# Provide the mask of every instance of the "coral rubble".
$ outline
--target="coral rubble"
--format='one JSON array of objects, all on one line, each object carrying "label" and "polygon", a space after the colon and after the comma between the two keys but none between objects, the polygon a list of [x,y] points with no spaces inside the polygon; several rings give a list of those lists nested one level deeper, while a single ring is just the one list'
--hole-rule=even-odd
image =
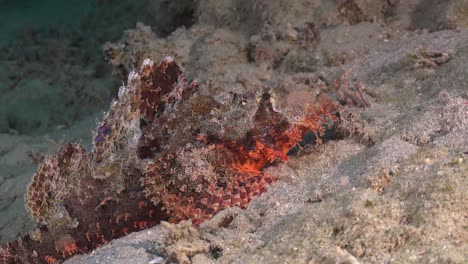
[{"label": "coral rubble", "polygon": [[129,74],[128,83],[120,89],[118,100],[114,101],[95,131],[93,151],[89,153],[82,147],[76,144],[68,144],[57,153],[46,158],[34,176],[27,192],[27,207],[32,217],[37,223],[37,229],[23,238],[3,246],[0,252],[0,263],[57,263],[75,254],[88,252],[111,240],[155,225],[162,220],[177,222],[190,219],[196,225],[212,217],[220,210],[234,206],[245,208],[251,199],[266,191],[268,185],[276,180],[261,170],[279,160],[288,160],[287,153],[300,142],[306,133],[312,131],[319,142],[327,127],[337,120],[338,100],[329,96],[322,87],[316,87],[312,84],[302,87],[286,88],[276,92],[274,88],[259,86],[257,90],[242,94],[229,93],[217,98],[197,92],[197,82],[189,83],[172,57],[166,57],[158,64],[146,59],[140,70]]}]

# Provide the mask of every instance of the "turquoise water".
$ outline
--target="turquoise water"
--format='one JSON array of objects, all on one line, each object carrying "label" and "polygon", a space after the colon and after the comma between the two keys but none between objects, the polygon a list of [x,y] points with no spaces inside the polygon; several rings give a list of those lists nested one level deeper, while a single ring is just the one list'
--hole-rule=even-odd
[{"label": "turquoise water", "polygon": [[0,11],[0,45],[9,39],[14,38],[16,33],[26,27],[77,27],[84,17],[93,9],[90,1],[82,0],[45,0],[41,1],[35,0],[26,0],[24,1],[4,1],[0,2],[1,6]]},{"label": "turquoise water", "polygon": [[105,0],[46,0],[40,1],[26,0],[10,1],[0,0],[0,133],[28,135],[49,134],[61,129],[66,129],[81,121],[107,109],[121,82],[111,76],[111,70],[104,58],[102,47],[103,43],[115,41],[120,38],[125,30],[134,27],[138,21],[146,22],[147,12],[147,0],[123,0],[119,1]]}]

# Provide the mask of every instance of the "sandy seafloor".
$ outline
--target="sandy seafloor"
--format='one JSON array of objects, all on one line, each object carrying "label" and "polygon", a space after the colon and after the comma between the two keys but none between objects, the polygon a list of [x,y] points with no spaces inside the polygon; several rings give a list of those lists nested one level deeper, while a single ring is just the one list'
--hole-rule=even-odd
[{"label": "sandy seafloor", "polygon": [[[163,225],[118,239],[88,255],[75,257],[65,263],[162,263],[166,262],[222,263],[468,263],[468,50],[468,1],[413,0],[409,1],[230,0],[170,1],[97,1],[92,5],[87,1],[49,1],[0,2],[0,95],[0,243],[8,241],[26,233],[33,226],[25,211],[23,197],[27,185],[37,166],[34,161],[67,142],[80,142],[91,148],[91,131],[129,71],[147,57],[157,60],[168,54],[173,55],[191,79],[198,79],[201,89],[212,92],[229,91],[242,92],[259,83],[289,81],[310,74],[318,74],[332,81],[348,71],[350,84],[362,84],[371,106],[365,108],[349,107],[343,111],[343,128],[348,134],[342,138],[328,141],[319,146],[308,145],[292,156],[290,161],[267,168],[267,172],[279,178],[266,193],[255,199],[245,211],[234,208],[221,212],[197,231],[185,223],[178,225]],[[105,62],[103,48],[113,51]]]}]

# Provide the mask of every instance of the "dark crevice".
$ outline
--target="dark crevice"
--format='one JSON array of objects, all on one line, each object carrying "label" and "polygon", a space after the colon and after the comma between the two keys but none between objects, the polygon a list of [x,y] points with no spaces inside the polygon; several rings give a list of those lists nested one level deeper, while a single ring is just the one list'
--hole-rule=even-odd
[{"label": "dark crevice", "polygon": [[423,0],[419,2],[411,16],[412,22],[412,26],[416,29],[427,29],[432,32],[441,30],[450,29],[449,24],[445,17],[439,14],[445,14],[448,7],[451,1],[441,0]]},{"label": "dark crevice", "polygon": [[148,20],[155,32],[159,37],[166,37],[177,29],[181,27],[189,28],[196,22],[195,15],[196,1],[178,0],[150,0],[148,6]]}]

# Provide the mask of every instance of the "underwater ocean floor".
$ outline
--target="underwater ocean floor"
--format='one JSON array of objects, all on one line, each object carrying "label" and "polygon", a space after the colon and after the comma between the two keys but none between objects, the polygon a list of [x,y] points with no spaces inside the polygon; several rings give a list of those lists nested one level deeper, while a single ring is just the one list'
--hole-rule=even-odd
[{"label": "underwater ocean floor", "polygon": [[[133,26],[138,20],[132,16],[125,16],[126,11],[144,12],[145,1],[121,1],[117,4],[104,1],[66,1],[48,0],[46,1],[4,1],[0,2],[0,92],[0,243],[14,239],[28,230],[31,224],[24,208],[24,191],[43,156],[54,151],[65,142],[80,142],[89,147],[91,143],[91,130],[117,91],[120,81],[112,77],[110,68],[105,61],[102,46],[107,41],[118,38],[126,28]],[[119,21],[111,22],[112,17],[121,17]]]},{"label": "underwater ocean floor", "polygon": [[222,211],[196,229],[187,222],[160,225],[113,241],[87,255],[78,255],[64,263],[118,263],[466,263],[468,259],[468,75],[468,2],[463,0],[441,1],[415,0],[404,1],[236,0],[169,1],[165,0],[133,1],[49,1],[0,2],[0,52],[0,244],[26,234],[34,227],[24,208],[24,192],[42,158],[67,142],[78,142],[90,149],[92,144],[92,130],[130,71],[139,67],[146,57],[158,62],[166,55],[172,55],[189,78],[198,80],[201,93],[220,96],[252,93],[260,86],[283,87],[323,85],[330,89],[339,84],[361,92],[370,105],[363,108],[347,105],[340,113],[341,121],[336,138],[319,145],[305,145],[286,162],[267,167],[264,172],[278,179],[263,195],[253,199],[247,209],[232,208]]},{"label": "underwater ocean floor", "polygon": [[60,25],[64,27],[77,27],[85,15],[89,12],[91,5],[89,1],[72,0],[67,2],[56,0],[32,1],[25,0],[27,1],[1,1],[0,20],[2,26],[0,29],[0,45],[4,44],[13,38],[17,37],[16,33],[22,30],[25,26],[29,25],[37,27],[44,27]]},{"label": "underwater ocean floor", "polygon": [[[246,211],[235,207],[224,210],[198,228],[193,228],[190,222],[175,224],[166,223],[113,241],[90,254],[76,256],[64,263],[71,264],[100,263],[270,263],[465,263],[468,258],[468,234],[466,228],[468,216],[468,152],[468,101],[466,68],[468,60],[468,30],[460,29],[421,34],[412,33],[381,42],[369,49],[367,54],[347,62],[341,67],[353,70],[353,79],[364,82],[371,102],[367,109],[350,108],[341,113],[343,125],[352,131],[351,135],[316,146],[305,146],[287,162],[268,167],[264,172],[278,179],[264,194],[252,200]],[[430,50],[449,51],[450,58],[434,68],[418,67],[419,60],[411,55],[422,46]],[[353,27],[341,28],[340,34],[355,32]]]},{"label": "underwater ocean floor", "polygon": [[[6,119],[6,113],[10,111],[20,112],[31,119],[37,118],[36,122],[41,122],[40,118],[47,119],[45,115],[39,116],[30,113],[38,112],[40,105],[32,105],[27,99],[23,102],[19,102],[21,97],[25,98],[24,93],[28,93],[33,96],[38,95],[43,91],[48,89],[47,84],[32,80],[25,80],[23,86],[29,86],[25,83],[30,81],[31,89],[11,88],[11,82],[7,78],[8,71],[12,75],[17,69],[12,69],[11,61],[15,62],[17,58],[7,59],[8,54],[3,53],[0,62],[0,67],[3,73],[0,83],[0,94],[2,102],[0,112],[3,119],[0,138],[0,231],[0,241],[3,243],[16,237],[24,230],[30,229],[32,224],[26,214],[23,204],[24,189],[36,168],[29,156],[35,153],[49,153],[55,150],[54,136],[50,135],[41,136],[19,135],[11,130]],[[2,1],[0,12],[0,47],[4,47],[7,43],[18,42],[19,32],[30,27],[50,27],[56,25],[63,25],[66,20],[70,26],[75,26],[81,19],[89,5],[84,1],[73,1],[69,2],[51,0],[53,1]],[[69,8],[71,3],[75,8]],[[10,120],[10,124],[15,121]]]}]

